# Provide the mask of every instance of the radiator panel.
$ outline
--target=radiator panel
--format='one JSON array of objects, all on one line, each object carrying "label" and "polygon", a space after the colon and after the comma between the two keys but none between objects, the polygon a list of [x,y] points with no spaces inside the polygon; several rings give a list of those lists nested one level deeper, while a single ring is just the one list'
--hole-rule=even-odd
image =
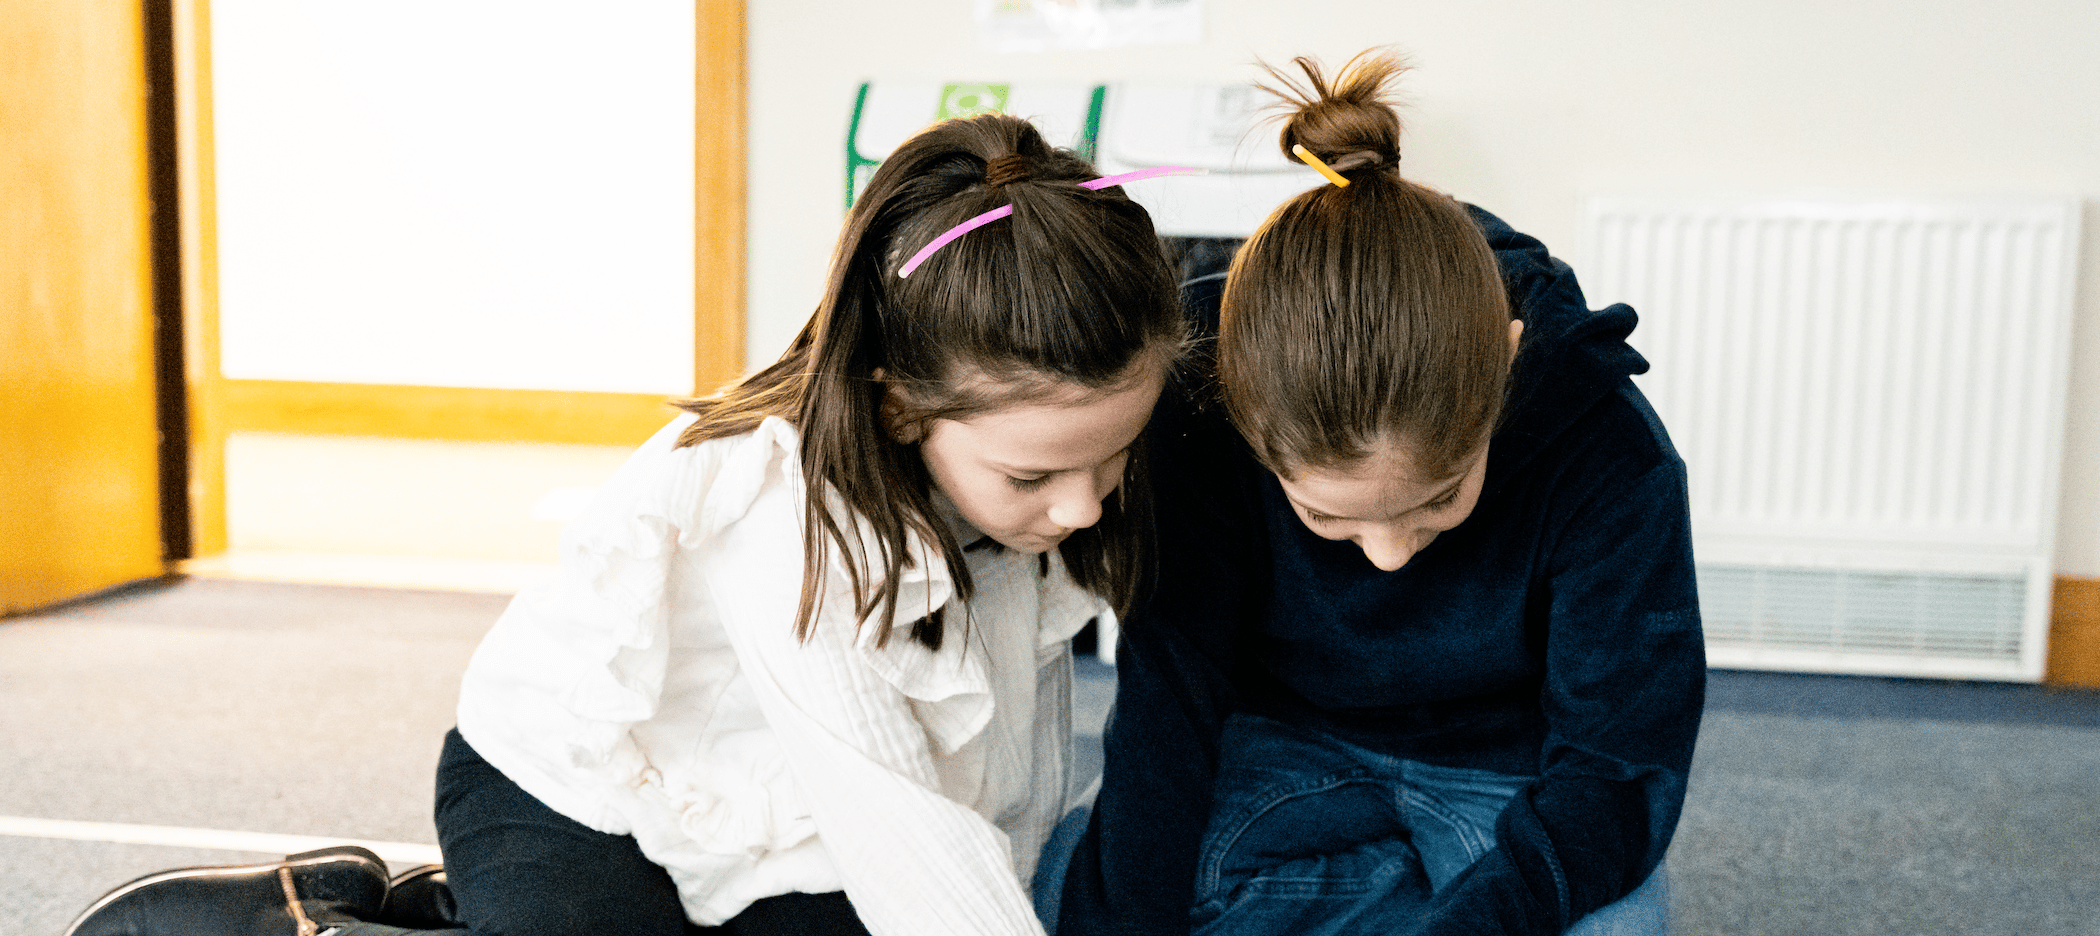
[{"label": "radiator panel", "polygon": [[1819,669],[1844,669],[1847,655],[1858,657],[1860,671],[1888,671],[1876,654],[1895,654],[1919,675],[1974,674],[1981,660],[2003,678],[2039,679],[2047,610],[2031,578],[2050,574],[2079,216],[2075,200],[1811,202],[1612,197],[1589,204],[1585,288],[1594,303],[1628,301],[1642,314],[1632,342],[1655,366],[1639,380],[1687,461],[1704,608],[1716,656],[1766,660],[1821,653]]}]

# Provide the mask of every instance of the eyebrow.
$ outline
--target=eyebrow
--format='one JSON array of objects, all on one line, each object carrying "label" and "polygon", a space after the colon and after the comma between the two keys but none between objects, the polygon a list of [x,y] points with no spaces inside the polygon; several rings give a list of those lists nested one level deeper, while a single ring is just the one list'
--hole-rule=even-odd
[{"label": "eyebrow", "polygon": [[[1399,518],[1441,500],[1457,491],[1464,485],[1466,478],[1462,474],[1457,480],[1414,506],[1371,522],[1384,522]],[[1309,513],[1320,517],[1339,520],[1362,521],[1369,518],[1353,517],[1346,517],[1322,511],[1295,499],[1289,498],[1295,503]]]},{"label": "eyebrow", "polygon": [[[1008,463],[987,457],[983,463],[993,469],[1011,474],[1052,474],[1083,469],[1088,466],[1038,467]],[[1127,446],[1110,455],[1111,459],[1115,455],[1129,452],[1133,446]]]},{"label": "eyebrow", "polygon": [[995,469],[1015,473],[1053,473],[1058,471],[1069,470],[1069,468],[1053,468],[1017,463],[1012,463],[990,457],[983,457],[983,463]]}]

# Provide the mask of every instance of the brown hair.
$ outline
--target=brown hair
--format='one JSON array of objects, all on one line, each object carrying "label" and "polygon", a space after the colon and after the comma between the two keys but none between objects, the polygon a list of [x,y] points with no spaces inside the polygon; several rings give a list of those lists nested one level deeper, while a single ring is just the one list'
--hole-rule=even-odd
[{"label": "brown hair", "polygon": [[1295,58],[1303,83],[1275,67],[1264,66],[1280,87],[1260,86],[1283,100],[1287,112],[1279,142],[1287,156],[1298,143],[1352,182],[1347,188],[1326,183],[1295,197],[1273,212],[1237,256],[1230,270],[1221,307],[1219,374],[1228,412],[1266,466],[1286,475],[1295,467],[1341,468],[1365,456],[1383,440],[1404,439],[1425,476],[1449,476],[1489,438],[1501,415],[1508,372],[1510,311],[1492,250],[1461,204],[1398,174],[1400,125],[1389,87],[1406,66],[1397,56],[1373,49],[1349,60],[1330,84],[1314,59]]},{"label": "brown hair", "polygon": [[[794,631],[806,640],[821,603],[822,577],[835,549],[843,558],[862,623],[879,610],[877,643],[888,641],[909,529],[937,544],[962,600],[973,590],[962,552],[946,524],[933,519],[930,478],[915,446],[897,440],[879,410],[888,388],[900,388],[906,425],[966,417],[1034,397],[1058,381],[1103,391],[1121,388],[1147,359],[1171,364],[1185,339],[1173,281],[1147,213],[1117,188],[1093,191],[1076,184],[1097,177],[1091,166],[1069,151],[1052,148],[1025,119],[988,115],[939,123],[908,140],[882,162],[848,216],[819,308],[777,362],[713,396],[677,404],[700,418],[681,435],[681,446],[746,432],[771,415],[798,426],[806,485],[803,585]],[[1126,610],[1134,595],[1149,521],[1142,452],[1133,450],[1122,484],[1105,504],[1099,523],[1068,536],[1059,549],[1074,580]],[[1013,216],[975,229],[941,248],[905,279],[896,270],[914,252],[964,220],[1010,203]],[[943,636],[939,612],[915,624],[912,636],[937,649]],[[880,555],[862,555],[856,520],[872,533]]]}]

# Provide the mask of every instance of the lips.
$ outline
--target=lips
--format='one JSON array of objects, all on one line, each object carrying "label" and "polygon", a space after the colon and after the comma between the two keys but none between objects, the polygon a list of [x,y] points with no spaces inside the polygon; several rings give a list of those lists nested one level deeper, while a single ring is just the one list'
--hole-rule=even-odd
[{"label": "lips", "polygon": [[1014,548],[1029,551],[1047,550],[1055,547],[1070,535],[1072,531],[1065,531],[1060,533],[1048,534],[1025,532],[1012,536],[1010,545]]}]

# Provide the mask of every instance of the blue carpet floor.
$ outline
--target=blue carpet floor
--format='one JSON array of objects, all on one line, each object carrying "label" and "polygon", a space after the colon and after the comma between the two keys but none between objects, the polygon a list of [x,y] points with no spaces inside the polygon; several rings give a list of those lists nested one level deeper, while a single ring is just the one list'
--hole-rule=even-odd
[{"label": "blue carpet floor", "polygon": [[[464,659],[505,602],[492,596],[193,580],[0,622],[0,816],[430,842],[430,779]],[[1679,936],[1971,936],[2100,936],[2100,693],[2006,684],[1715,671],[1686,808],[1670,857],[1673,919]],[[254,854],[0,834],[0,936],[47,936],[109,886],[176,864],[253,862]],[[1098,735],[1114,691],[1114,669],[1082,657],[1076,717],[1086,771],[1099,771]]]}]

